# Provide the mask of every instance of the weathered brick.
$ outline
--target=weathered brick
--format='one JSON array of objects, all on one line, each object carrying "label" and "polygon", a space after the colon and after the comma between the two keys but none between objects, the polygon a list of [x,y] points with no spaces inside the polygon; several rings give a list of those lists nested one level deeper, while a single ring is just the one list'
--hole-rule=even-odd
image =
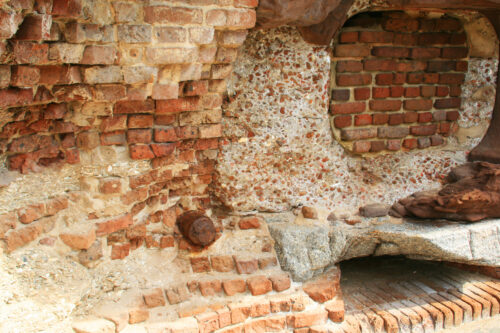
[{"label": "weathered brick", "polygon": [[271,280],[273,289],[274,291],[279,292],[289,289],[291,285],[291,281],[288,275],[289,274],[277,274],[279,275],[274,275],[269,278]]},{"label": "weathered brick", "polygon": [[452,18],[447,17],[449,18],[441,18],[435,21],[435,29],[439,31],[439,30],[446,31],[456,31],[461,29],[461,24],[459,20]]},{"label": "weathered brick", "polygon": [[[188,29],[189,37],[189,41],[192,43],[201,44],[201,45],[205,44],[209,44],[213,42],[214,39],[214,35],[215,31],[213,27],[192,27]],[[230,44],[232,43],[226,41],[224,44]],[[246,33],[245,36],[246,38]]]},{"label": "weathered brick", "polygon": [[114,109],[114,113],[119,114],[143,113],[150,113],[154,112],[155,108],[155,102],[152,100],[147,100],[143,101],[120,101],[116,103]]},{"label": "weathered brick", "polygon": [[398,113],[396,114],[391,114],[389,117],[389,119],[388,124],[392,126],[398,125],[403,123],[404,119],[404,115],[402,113]]},{"label": "weathered brick", "polygon": [[437,125],[433,124],[429,125],[411,126],[410,128],[410,132],[412,135],[419,136],[429,136],[435,134],[437,130]]},{"label": "weathered brick", "polygon": [[108,132],[127,129],[127,116],[125,115],[115,115],[117,116],[106,117],[102,119],[100,126],[100,130],[103,132]]},{"label": "weathered brick", "polygon": [[74,17],[76,18],[79,14],[80,15],[82,8],[81,0],[54,0],[53,2],[52,11],[52,15],[56,16],[67,17]]},{"label": "weathered brick", "polygon": [[136,160],[147,159],[151,159],[155,157],[155,155],[149,145],[131,145],[130,147],[129,145],[130,154],[131,158]]},{"label": "weathered brick", "polygon": [[156,39],[159,43],[182,43],[186,41],[188,34],[188,30],[181,27],[155,27],[154,31],[154,35]]},{"label": "weathered brick", "polygon": [[386,19],[382,24],[383,29],[388,31],[403,32],[412,32],[417,31],[419,27],[419,23],[418,20],[409,18],[389,18],[391,19]]},{"label": "weathered brick", "polygon": [[408,127],[382,127],[378,128],[378,137],[381,138],[402,138],[408,135],[409,131]]},{"label": "weathered brick", "polygon": [[121,84],[111,84],[109,85],[96,85],[92,86],[92,96],[94,100],[99,101],[115,101],[124,99],[126,96],[126,87]]},{"label": "weathered brick", "polygon": [[401,109],[402,101],[398,100],[370,100],[370,109],[374,111],[397,111]]},{"label": "weathered brick", "polygon": [[430,99],[416,99],[412,100],[405,100],[404,103],[404,109],[410,111],[426,111],[431,109],[432,107],[432,100]]},{"label": "weathered brick", "polygon": [[39,220],[32,223],[25,227],[21,228],[14,229],[7,232],[5,236],[6,246],[6,250],[10,252],[20,247],[29,243],[34,240],[43,233],[49,232],[53,229],[55,224],[54,219],[50,218],[43,218]]},{"label": "weathered brick", "polygon": [[9,39],[16,33],[19,24],[23,21],[23,17],[21,13],[16,12],[12,10],[2,9],[0,12],[0,39]]},{"label": "weathered brick", "polygon": [[178,98],[179,88],[179,87],[177,83],[171,83],[167,84],[156,84],[153,86],[152,97],[153,99],[158,100],[165,100],[174,99]]},{"label": "weathered brick", "polygon": [[355,100],[366,100],[370,98],[371,93],[370,88],[364,87],[362,88],[355,88],[354,91],[354,96]]},{"label": "weathered brick", "polygon": [[40,71],[38,68],[29,66],[13,66],[11,69],[11,73],[9,73],[11,79],[10,83],[14,86],[21,87],[28,87],[37,84],[40,78]]},{"label": "weathered brick", "polygon": [[372,94],[373,98],[378,99],[384,98],[388,98],[390,95],[390,88],[386,87],[383,88],[379,87],[376,87],[372,88]]},{"label": "weathered brick", "polygon": [[164,129],[162,129],[158,128],[154,130],[154,140],[157,142],[171,142],[179,140],[179,139],[176,132],[174,128]]},{"label": "weathered brick", "polygon": [[439,81],[440,84],[456,84],[458,85],[463,83],[465,79],[465,74],[461,73],[443,73],[445,74],[440,74]]},{"label": "weathered brick", "polygon": [[338,73],[349,72],[361,72],[363,69],[363,63],[359,61],[338,61],[336,65],[336,70]]},{"label": "weathered brick", "polygon": [[154,64],[177,64],[197,62],[198,58],[198,49],[194,47],[148,47],[146,50],[146,57],[148,61]]},{"label": "weathered brick", "polygon": [[352,130],[343,129],[341,132],[341,136],[342,140],[351,141],[365,139],[373,138],[377,136],[377,129],[375,128],[362,128],[360,129],[350,129]]},{"label": "weathered brick", "polygon": [[118,41],[122,41],[128,43],[147,43],[151,42],[152,38],[152,29],[150,25],[118,25],[117,29],[118,37]]},{"label": "weathered brick", "polygon": [[247,280],[247,285],[250,292],[251,292],[253,296],[262,295],[272,291],[272,282],[264,276],[255,276],[248,279]]},{"label": "weathered brick", "polygon": [[6,233],[11,229],[15,229],[17,225],[18,219],[18,215],[14,212],[8,212],[10,213],[5,213],[1,215],[0,216],[0,239],[4,238]]},{"label": "weathered brick", "polygon": [[387,140],[387,149],[391,151],[396,151],[400,149],[401,147],[401,141],[399,140]]},{"label": "weathered brick", "polygon": [[345,116],[336,116],[334,119],[334,126],[337,128],[343,128],[348,127],[352,125],[352,116],[348,115],[343,115]]},{"label": "weathered brick", "polygon": [[246,260],[241,259],[235,257],[234,260],[235,260],[237,272],[240,274],[250,274],[254,272],[258,269],[258,262],[256,259]]},{"label": "weathered brick", "polygon": [[446,99],[436,99],[434,105],[435,108],[438,109],[443,109],[460,108],[461,104],[461,98],[448,98]]},{"label": "weathered brick", "polygon": [[210,262],[208,257],[192,257],[194,258],[190,258],[191,265],[194,273],[208,272],[211,271],[211,267]]},{"label": "weathered brick", "polygon": [[214,296],[222,291],[222,286],[221,281],[217,280],[212,280],[210,281],[200,281],[199,284],[199,288],[202,295],[203,296]]},{"label": "weathered brick", "polygon": [[13,43],[13,51],[15,63],[20,64],[44,64],[48,62],[48,51],[49,47],[48,44],[41,44],[29,42],[18,41]]},{"label": "weathered brick", "polygon": [[92,65],[95,64],[113,64],[117,57],[117,51],[115,47],[111,46],[89,45],[84,50],[82,59],[79,63]]},{"label": "weathered brick", "polygon": [[296,328],[306,327],[323,324],[325,323],[328,317],[328,312],[321,308],[317,308],[319,309],[306,311],[299,313],[292,314],[287,316],[287,323],[289,327]]},{"label": "weathered brick", "polygon": [[192,96],[194,97],[189,97],[181,98],[174,100],[163,101],[161,100],[157,101],[157,105],[156,112],[160,114],[167,113],[181,112],[188,111],[196,111],[200,109],[200,98],[196,96]]},{"label": "weathered brick", "polygon": [[362,126],[371,125],[372,123],[372,115],[368,114],[362,114],[360,115],[356,115],[355,118],[355,126]]},{"label": "weathered brick", "polygon": [[226,31],[222,31],[218,33],[217,38],[218,41],[220,45],[225,46],[231,46],[236,47],[242,45],[245,40],[248,33],[249,32],[245,29],[246,30]]},{"label": "weathered brick", "polygon": [[144,7],[144,18],[145,22],[151,23],[172,24],[177,24],[181,25],[188,24],[201,24],[203,20],[203,13],[201,9],[177,7],[155,6],[149,7]]},{"label": "weathered brick", "polygon": [[85,82],[90,84],[109,83],[121,82],[123,80],[123,76],[120,67],[116,66],[100,66],[98,67],[91,67],[84,69]]},{"label": "weathered brick", "polygon": [[377,74],[375,78],[376,80],[376,84],[379,85],[390,85],[392,84],[394,79],[394,75],[389,73],[385,73],[383,74]]},{"label": "weathered brick", "polygon": [[[374,47],[372,50],[372,55],[378,57],[400,58],[405,58],[409,57],[410,53],[410,49],[402,47]],[[413,50],[412,52],[412,57],[413,55]]]},{"label": "weathered brick", "polygon": [[121,216],[96,223],[97,228],[96,233],[97,236],[103,236],[124,229],[128,227],[133,223],[131,214],[127,214],[122,216]]},{"label": "weathered brick", "polygon": [[336,81],[339,86],[354,86],[367,85],[371,83],[372,82],[372,78],[370,74],[341,74],[336,76]]},{"label": "weathered brick", "polygon": [[16,39],[20,40],[41,41],[50,39],[50,32],[52,24],[52,16],[44,14],[33,14],[25,17],[23,21],[16,34]]},{"label": "weathered brick", "polygon": [[411,52],[410,57],[416,59],[426,59],[437,58],[439,57],[441,53],[441,49],[440,48],[426,47],[421,47],[419,48],[415,48],[411,49]]},{"label": "weathered brick", "polygon": [[385,113],[377,113],[372,115],[372,121],[374,125],[378,125],[385,124],[387,123],[389,119],[389,115]]},{"label": "weathered brick", "polygon": [[78,250],[85,250],[90,248],[96,239],[96,233],[94,228],[90,227],[79,231],[78,232],[74,231],[64,232],[59,235],[60,239],[67,245],[73,249]]},{"label": "weathered brick", "polygon": [[370,55],[370,47],[369,45],[357,44],[340,44],[335,46],[335,51],[334,49],[335,56],[340,57],[366,57]]},{"label": "weathered brick", "polygon": [[383,71],[381,72],[390,71],[395,71],[397,68],[397,64],[394,60],[378,59],[370,59],[364,61],[364,70],[369,71]]}]

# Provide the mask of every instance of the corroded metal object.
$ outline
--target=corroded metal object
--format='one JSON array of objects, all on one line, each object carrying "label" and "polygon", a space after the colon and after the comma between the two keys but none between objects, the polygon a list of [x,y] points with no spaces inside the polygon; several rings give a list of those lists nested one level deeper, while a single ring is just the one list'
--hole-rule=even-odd
[{"label": "corroded metal object", "polygon": [[187,239],[192,243],[196,245],[202,246],[206,246],[210,245],[215,241],[216,235],[216,230],[214,225],[211,219],[205,215],[202,211],[189,211],[184,213],[177,218],[177,224],[183,236]]}]

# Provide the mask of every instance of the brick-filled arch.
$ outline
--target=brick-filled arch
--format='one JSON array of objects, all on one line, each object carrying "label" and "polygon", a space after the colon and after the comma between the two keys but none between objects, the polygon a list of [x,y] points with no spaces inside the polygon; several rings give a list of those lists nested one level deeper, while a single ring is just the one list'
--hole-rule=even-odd
[{"label": "brick-filled arch", "polygon": [[355,153],[372,153],[419,149],[443,145],[457,127],[455,123],[459,116],[461,101],[461,85],[464,81],[468,66],[468,54],[467,37],[460,20],[445,15],[438,17],[427,15],[419,17],[412,17],[401,11],[375,12],[358,14],[347,21],[338,35],[333,54],[333,82],[331,109],[332,125],[335,135],[345,148]]}]

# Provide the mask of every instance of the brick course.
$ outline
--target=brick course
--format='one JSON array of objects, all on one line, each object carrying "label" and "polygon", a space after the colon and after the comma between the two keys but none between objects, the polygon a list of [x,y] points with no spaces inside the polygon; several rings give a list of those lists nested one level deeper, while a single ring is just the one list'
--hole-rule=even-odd
[{"label": "brick course", "polygon": [[[454,127],[452,123],[458,119],[461,105],[461,91],[460,86],[464,81],[468,55],[467,39],[461,23],[456,19],[445,16],[438,19],[424,18],[414,19],[401,12],[384,12],[377,18],[370,18],[368,14],[360,14],[340,32],[334,51],[335,86],[332,92],[331,111],[334,129],[347,149],[360,154],[403,149],[426,148],[446,144],[446,137]],[[363,25],[365,15],[369,26]],[[372,136],[371,127],[377,134]],[[443,112],[449,110],[449,115]]]}]

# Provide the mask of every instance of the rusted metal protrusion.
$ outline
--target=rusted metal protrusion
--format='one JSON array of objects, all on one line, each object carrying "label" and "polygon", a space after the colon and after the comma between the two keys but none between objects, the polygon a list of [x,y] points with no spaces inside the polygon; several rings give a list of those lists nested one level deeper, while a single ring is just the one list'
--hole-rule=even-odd
[{"label": "rusted metal protrusion", "polygon": [[183,236],[191,242],[196,245],[202,246],[206,246],[210,245],[215,241],[216,235],[216,230],[214,225],[211,219],[205,215],[202,211],[189,211],[184,213],[177,218],[177,224]]}]

